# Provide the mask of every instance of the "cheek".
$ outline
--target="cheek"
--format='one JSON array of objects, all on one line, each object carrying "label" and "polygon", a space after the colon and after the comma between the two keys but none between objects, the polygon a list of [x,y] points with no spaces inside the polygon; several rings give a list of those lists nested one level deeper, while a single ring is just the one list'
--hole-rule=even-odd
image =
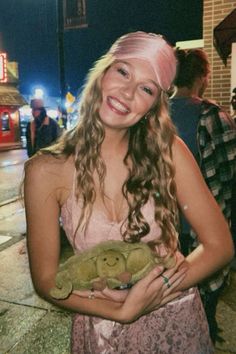
[{"label": "cheek", "polygon": [[150,95],[150,99],[149,97],[143,97],[143,95],[140,99],[139,106],[140,111],[145,112],[145,113],[149,111],[153,106],[155,102],[155,101]]},{"label": "cheek", "polygon": [[142,105],[143,110],[147,112],[148,111],[152,108],[157,105],[158,100],[160,99],[159,92],[155,91],[154,91],[152,95],[150,95],[146,93],[141,90],[140,92],[139,90],[139,95],[138,95],[140,103],[140,108]]},{"label": "cheek", "polygon": [[114,78],[110,72],[108,71],[109,72],[105,73],[101,81],[101,89],[104,90],[110,87],[112,84],[114,80]]},{"label": "cheek", "polygon": [[100,85],[101,89],[102,94],[103,92],[103,91],[106,85],[106,81],[105,76],[104,76],[101,81],[101,87]]}]

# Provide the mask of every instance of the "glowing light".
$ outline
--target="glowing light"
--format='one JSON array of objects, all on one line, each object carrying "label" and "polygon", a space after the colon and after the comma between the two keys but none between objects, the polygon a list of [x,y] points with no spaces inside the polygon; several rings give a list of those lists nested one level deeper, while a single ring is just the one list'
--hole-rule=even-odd
[{"label": "glowing light", "polygon": [[32,111],[29,105],[27,105],[20,107],[20,108],[19,110],[21,115],[31,116],[31,113]]},{"label": "glowing light", "polygon": [[55,119],[58,117],[58,111],[53,109],[48,109],[47,111],[47,115],[52,118]]},{"label": "glowing light", "polygon": [[19,116],[19,115],[18,111],[14,111],[16,112],[12,112],[11,115],[12,119],[16,121],[18,120]]},{"label": "glowing light", "polygon": [[42,99],[44,96],[44,90],[40,88],[36,88],[34,92],[34,98]]},{"label": "glowing light", "polygon": [[69,91],[66,95],[66,101],[70,103],[73,103],[75,100],[75,98]]}]

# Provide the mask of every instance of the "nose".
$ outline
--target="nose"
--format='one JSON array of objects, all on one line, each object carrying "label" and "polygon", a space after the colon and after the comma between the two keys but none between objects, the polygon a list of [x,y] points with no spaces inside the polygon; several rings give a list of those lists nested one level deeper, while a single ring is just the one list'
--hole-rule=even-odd
[{"label": "nose", "polygon": [[133,82],[128,82],[130,83],[126,83],[121,89],[121,91],[123,95],[125,98],[130,100],[131,99],[134,97],[136,86]]}]

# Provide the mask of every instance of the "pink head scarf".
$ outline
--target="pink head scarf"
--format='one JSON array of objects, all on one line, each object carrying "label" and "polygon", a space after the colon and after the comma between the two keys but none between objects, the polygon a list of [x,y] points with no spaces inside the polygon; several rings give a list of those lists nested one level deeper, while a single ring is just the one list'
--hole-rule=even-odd
[{"label": "pink head scarf", "polygon": [[129,33],[119,38],[112,46],[109,51],[116,59],[121,60],[136,58],[137,59],[142,59],[150,63],[156,75],[156,79],[161,89],[165,91],[169,89],[171,84],[175,77],[176,73],[177,60],[173,49],[161,35],[150,33],[146,33],[141,31]]}]

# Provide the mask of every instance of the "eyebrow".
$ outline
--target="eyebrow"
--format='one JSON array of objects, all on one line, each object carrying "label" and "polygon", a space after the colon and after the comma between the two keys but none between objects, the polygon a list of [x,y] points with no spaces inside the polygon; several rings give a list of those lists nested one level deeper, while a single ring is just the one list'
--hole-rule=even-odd
[{"label": "eyebrow", "polygon": [[[130,67],[132,67],[132,64],[131,64],[126,61],[121,59],[117,59],[114,63],[115,64],[119,63],[123,63]],[[147,79],[147,81],[149,81],[155,85],[158,90],[160,89],[160,88],[157,83],[153,80],[151,79]],[[135,59],[134,57],[133,59]]]}]

